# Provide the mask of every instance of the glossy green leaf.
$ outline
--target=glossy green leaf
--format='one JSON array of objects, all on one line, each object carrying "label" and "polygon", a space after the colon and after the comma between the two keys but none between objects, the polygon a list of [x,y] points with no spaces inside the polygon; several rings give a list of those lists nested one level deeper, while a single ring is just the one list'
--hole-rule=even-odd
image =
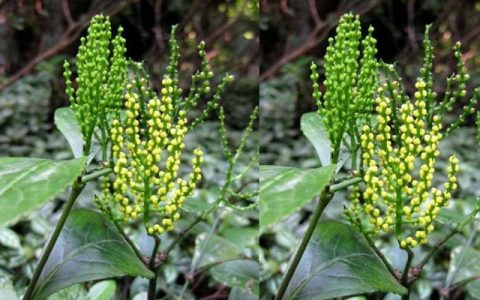
[{"label": "glossy green leaf", "polygon": [[[451,253],[451,257],[450,266],[447,278],[452,281],[452,285],[460,284],[468,282],[465,287],[472,297],[480,296],[480,279],[478,279],[471,281],[474,278],[480,276],[480,251],[473,248],[469,248],[464,251],[464,247],[460,246],[453,249]],[[453,281],[452,276],[454,276]]]},{"label": "glossy green leaf", "polygon": [[21,247],[20,239],[18,235],[12,230],[8,228],[0,228],[0,245],[1,245],[14,249],[20,249]]},{"label": "glossy green leaf", "polygon": [[82,156],[84,143],[83,138],[80,127],[76,118],[74,111],[67,107],[63,107],[65,108],[60,108],[55,111],[54,120],[55,124],[60,132],[64,135],[68,142],[75,158]]},{"label": "glossy green leaf", "polygon": [[0,158],[0,225],[3,225],[38,207],[47,201],[52,199],[74,181],[81,173],[84,167],[86,160],[85,156],[72,160],[60,161],[32,158]]},{"label": "glossy green leaf", "polygon": [[287,290],[285,299],[306,299],[313,300],[328,299],[365,293],[382,292],[391,292],[399,294],[405,293],[406,289],[398,283],[375,253],[369,246],[361,234],[348,225],[335,221],[327,221],[319,224],[299,264]]},{"label": "glossy green leaf", "polygon": [[34,293],[35,299],[43,299],[55,292],[76,283],[123,276],[140,276],[150,278],[154,275],[145,266],[107,218],[99,213],[84,209],[79,209],[71,213],[54,247],[40,278]]},{"label": "glossy green leaf", "polygon": [[324,126],[322,118],[317,112],[311,112],[302,115],[301,120],[301,129],[303,133],[312,144],[314,147],[321,162],[322,166],[328,166],[331,162],[331,156],[332,150],[330,141],[328,137],[328,134]]},{"label": "glossy green leaf", "polygon": [[112,280],[105,280],[107,281],[102,281],[95,284],[90,288],[87,295],[87,299],[90,300],[110,300],[114,297],[116,289],[116,282]]},{"label": "glossy green leaf", "polygon": [[264,230],[267,226],[275,223],[297,210],[301,208],[312,199],[315,195],[319,195],[331,179],[335,170],[335,165],[330,165],[325,167],[310,169],[306,169],[289,167],[267,166],[260,166],[260,230]]},{"label": "glossy green leaf", "polygon": [[0,299],[16,300],[20,299],[17,294],[15,290],[11,281],[4,278],[0,278]]},{"label": "glossy green leaf", "polygon": [[86,291],[84,287],[80,284],[76,284],[71,286],[70,286],[59,291],[48,297],[48,300],[63,300],[68,299],[83,300],[87,300],[86,295]]},{"label": "glossy green leaf", "polygon": [[236,288],[232,288],[229,295],[228,300],[257,300],[259,299],[258,295],[253,294],[253,293],[248,291],[244,289]]},{"label": "glossy green leaf", "polygon": [[214,279],[225,284],[226,286],[240,288],[248,291],[257,295],[259,294],[259,265],[257,262],[250,260],[240,259],[225,262],[214,267],[210,271]]},{"label": "glossy green leaf", "polygon": [[236,245],[229,241],[219,236],[215,235],[208,236],[208,234],[204,233],[197,236],[196,241],[194,256],[192,262],[197,263],[197,267],[200,268],[210,264],[219,262],[219,261],[231,259],[238,257],[240,253],[240,249]]}]

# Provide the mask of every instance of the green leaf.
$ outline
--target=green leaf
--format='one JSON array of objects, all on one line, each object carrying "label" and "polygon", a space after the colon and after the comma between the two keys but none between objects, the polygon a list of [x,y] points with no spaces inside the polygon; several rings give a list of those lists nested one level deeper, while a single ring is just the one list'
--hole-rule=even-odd
[{"label": "green leaf", "polygon": [[241,227],[227,227],[220,233],[223,237],[235,244],[240,248],[244,248],[249,245],[257,244],[258,230],[257,228],[243,226]]},{"label": "green leaf", "polygon": [[90,288],[86,298],[89,300],[110,300],[114,297],[116,289],[116,282],[112,280],[105,280],[107,281],[102,281],[95,284]]},{"label": "green leaf", "polygon": [[316,150],[318,156],[321,162],[322,166],[328,166],[331,162],[331,156],[332,150],[330,141],[328,137],[328,134],[324,126],[322,118],[317,112],[311,112],[302,115],[301,120],[301,129],[303,133],[312,144]]},{"label": "green leaf", "polygon": [[86,292],[84,287],[80,284],[77,284],[70,286],[59,291],[48,297],[48,300],[62,300],[69,299],[82,300],[86,300]]},{"label": "green leaf", "polygon": [[0,225],[3,225],[34,209],[53,198],[61,192],[77,178],[81,173],[84,167],[86,160],[85,156],[72,160],[60,161],[32,158],[0,158]]},{"label": "green leaf", "polygon": [[8,228],[0,228],[0,244],[7,247],[14,249],[21,249],[21,245],[19,236],[12,230]]},{"label": "green leaf", "polygon": [[248,291],[257,295],[259,295],[259,265],[256,261],[241,259],[239,260],[227,261],[212,268],[210,271],[214,279],[230,287],[235,288],[240,288]]},{"label": "green leaf", "polygon": [[374,292],[390,292],[400,294],[404,294],[407,290],[397,282],[361,235],[350,226],[336,221],[327,221],[319,224],[299,264],[287,290],[285,299],[306,299],[313,300],[327,299]]},{"label": "green leaf", "polygon": [[67,107],[63,107],[65,108],[60,108],[55,111],[54,122],[60,132],[64,135],[68,142],[75,158],[82,156],[84,142],[82,133],[74,111]]},{"label": "green leaf", "polygon": [[480,279],[478,279],[471,281],[474,278],[480,276],[480,251],[473,248],[469,248],[464,251],[464,247],[460,246],[455,248],[451,251],[451,257],[450,266],[447,278],[451,280],[451,277],[454,276],[452,283],[452,285],[460,284],[469,282],[466,286],[467,291],[471,294],[471,296],[477,299],[480,294]]},{"label": "green leaf", "polygon": [[289,167],[267,166],[260,166],[260,231],[264,230],[268,226],[279,221],[311,201],[314,196],[320,194],[325,187],[330,181],[335,170],[335,165],[330,165],[326,167],[307,169]]},{"label": "green leaf", "polygon": [[228,300],[257,300],[259,299],[258,295],[256,295],[243,289],[236,288],[232,288],[229,295]]},{"label": "green leaf", "polygon": [[198,268],[204,267],[204,266],[224,260],[232,259],[238,257],[240,253],[240,249],[236,245],[229,241],[219,236],[215,235],[209,236],[206,232],[197,236],[195,243],[196,243],[192,264],[198,262]]},{"label": "green leaf", "polygon": [[16,293],[11,281],[4,278],[0,278],[0,294],[2,299],[15,300],[16,300],[20,299]]},{"label": "green leaf", "polygon": [[103,214],[84,209],[79,209],[71,213],[52,251],[34,292],[35,299],[43,299],[55,292],[76,283],[122,276],[140,276],[150,278],[154,275],[136,255],[109,220]]}]

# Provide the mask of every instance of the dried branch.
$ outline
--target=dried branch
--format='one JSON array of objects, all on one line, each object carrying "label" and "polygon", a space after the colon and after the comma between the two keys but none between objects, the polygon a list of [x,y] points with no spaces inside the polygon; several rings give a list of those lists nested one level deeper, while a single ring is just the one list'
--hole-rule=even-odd
[{"label": "dried branch", "polygon": [[[44,51],[39,53],[23,67],[0,85],[0,92],[4,90],[13,83],[29,73],[41,62],[53,56],[64,49],[78,39],[83,30],[87,27],[92,17],[101,12],[95,9],[89,11],[80,17],[78,21],[75,21],[69,25],[52,47]],[[112,1],[108,4],[121,3],[102,12],[108,15],[115,15],[130,5],[138,1],[139,0],[127,0],[122,2]]]}]

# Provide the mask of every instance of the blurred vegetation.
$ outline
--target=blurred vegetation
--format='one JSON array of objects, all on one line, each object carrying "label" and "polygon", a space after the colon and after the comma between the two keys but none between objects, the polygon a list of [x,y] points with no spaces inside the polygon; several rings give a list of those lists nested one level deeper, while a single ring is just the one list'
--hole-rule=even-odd
[{"label": "blurred vegetation", "polygon": [[[225,108],[229,141],[232,147],[238,146],[242,129],[247,125],[249,116],[258,102],[259,43],[258,34],[258,2],[248,0],[224,0],[214,1],[192,0],[167,1],[157,0],[93,0],[79,1],[57,0],[39,0],[31,1],[7,0],[0,3],[0,156],[28,156],[63,159],[72,157],[66,141],[56,129],[53,120],[54,110],[67,105],[62,64],[63,59],[73,59],[79,45],[79,37],[84,35],[91,16],[100,13],[110,16],[113,27],[123,26],[128,58],[145,62],[153,87],[158,89],[168,60],[168,42],[171,26],[178,23],[177,35],[182,55],[180,60],[181,86],[188,87],[191,73],[199,67],[200,61],[195,46],[203,39],[206,43],[207,56],[217,77],[212,80],[218,83],[227,71],[237,79],[227,89],[221,103]],[[210,261],[238,258],[256,259],[258,251],[257,240],[258,213],[256,209],[239,212],[224,206],[195,227],[175,249],[164,268],[158,285],[166,298],[201,299],[212,295],[218,299],[246,299],[253,297],[252,290],[234,287],[209,268],[198,268],[199,255]],[[28,282],[45,242],[60,214],[67,193],[27,216],[14,226],[0,229],[0,290],[7,291],[10,285],[20,294]],[[206,163],[202,170],[205,178],[199,191],[185,206],[186,212],[179,229],[187,225],[218,196],[227,165],[220,142],[218,118],[214,113],[205,123],[187,136],[187,153],[197,145],[204,149]],[[124,278],[117,281],[116,299],[144,299],[148,280]],[[209,252],[199,244],[198,236],[210,234],[215,241],[226,242],[234,252],[224,253]],[[86,292],[92,285],[74,285],[51,299],[84,299]],[[245,154],[241,156],[237,168],[245,167],[257,151],[257,133],[247,144]],[[98,188],[95,184],[89,184],[77,202],[78,207],[93,207],[92,199]],[[129,232],[145,254],[150,253],[152,245],[145,233],[133,229]],[[258,169],[254,168],[245,179],[245,186],[235,186],[251,192],[258,188]],[[162,245],[169,244],[167,239]]]},{"label": "blurred vegetation", "polygon": [[[475,86],[480,80],[480,1],[431,0],[421,1],[408,0],[396,1],[269,1],[261,1],[260,17],[261,61],[260,69],[261,137],[261,164],[307,167],[320,166],[315,150],[300,131],[300,116],[317,108],[311,96],[312,84],[309,75],[309,64],[313,59],[320,65],[319,70],[323,71],[323,58],[327,45],[327,38],[333,35],[339,16],[350,11],[361,15],[362,29],[365,33],[370,24],[375,28],[373,35],[377,40],[378,58],[388,63],[396,63],[396,67],[409,94],[413,93],[415,80],[422,64],[423,52],[421,43],[426,24],[432,24],[431,38],[434,44],[434,89],[442,100],[447,75],[455,71],[455,61],[452,48],[456,41],[462,41],[462,55]],[[273,299],[292,254],[308,225],[308,220],[314,208],[314,202],[260,235],[261,299]],[[441,151],[445,155],[438,164],[439,174],[445,170],[447,156],[454,153],[459,157],[461,174],[459,180],[460,190],[455,196],[454,205],[446,212],[438,231],[432,239],[432,243],[446,235],[451,227],[451,216],[455,215],[461,218],[470,210],[479,194],[477,186],[480,179],[480,170],[478,146],[475,137],[474,118],[467,119],[467,124],[441,144]],[[466,232],[449,241],[428,265],[416,287],[411,299],[437,299],[454,267],[458,267],[461,273],[468,263],[454,266],[452,257],[478,229],[478,224],[474,224]],[[398,249],[393,240],[379,240],[380,246],[397,269],[405,264],[406,254]],[[336,194],[322,218],[344,220],[342,210],[347,201],[345,192]],[[451,292],[449,299],[478,299],[477,288],[472,284]],[[424,247],[417,250],[416,257],[422,257],[428,248]],[[446,117],[446,122],[451,123],[461,106],[453,114]],[[480,249],[480,239],[473,239],[473,248]],[[373,295],[367,299],[382,299],[382,295]],[[391,294],[385,299],[399,299]],[[466,88],[471,94],[474,85]],[[320,74],[320,83],[324,80]],[[439,182],[445,178],[438,178]]]}]

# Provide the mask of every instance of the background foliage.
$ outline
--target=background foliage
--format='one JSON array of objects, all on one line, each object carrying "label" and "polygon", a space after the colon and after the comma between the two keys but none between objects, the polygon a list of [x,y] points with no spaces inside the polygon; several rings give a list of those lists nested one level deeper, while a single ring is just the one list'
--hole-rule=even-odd
[{"label": "background foliage", "polygon": [[[199,68],[200,63],[195,46],[203,39],[206,43],[207,55],[217,76],[212,82],[218,82],[226,71],[238,78],[226,91],[221,103],[225,108],[228,136],[232,147],[238,146],[242,129],[247,125],[248,117],[258,102],[258,70],[259,60],[258,21],[258,2],[245,0],[203,1],[199,0],[173,1],[151,0],[133,1],[69,1],[65,0],[25,1],[0,1],[0,123],[0,156],[25,156],[62,159],[72,158],[67,141],[54,126],[54,113],[56,109],[67,105],[62,74],[62,61],[75,55],[79,45],[79,37],[84,34],[92,15],[102,13],[111,16],[112,27],[123,26],[128,58],[144,62],[154,87],[158,89],[161,77],[168,62],[168,40],[171,26],[178,23],[177,36],[181,50],[181,87],[188,87],[190,74]],[[173,251],[167,264],[163,266],[159,286],[165,297],[182,297],[186,299],[201,299],[208,296],[218,299],[246,299],[258,293],[258,269],[257,258],[258,214],[256,209],[237,212],[229,208],[222,208],[195,227]],[[59,216],[66,193],[23,218],[13,226],[0,228],[0,290],[10,295],[21,294],[31,275],[48,235]],[[227,165],[224,159],[218,132],[219,125],[215,114],[187,136],[187,153],[198,145],[204,150],[206,162],[202,170],[205,178],[198,193],[187,201],[179,228],[186,226],[218,195]],[[143,299],[149,280],[126,278],[70,287],[49,298],[54,299],[109,299],[113,297],[125,299]],[[145,255],[149,255],[153,246],[145,232],[132,227],[129,232]],[[75,206],[93,208],[93,196],[99,187],[90,182]],[[242,169],[256,152],[257,137],[255,133],[236,167]],[[246,179],[248,190],[257,189],[257,170],[253,169]],[[239,281],[231,273],[245,274]],[[168,237],[161,245],[168,245]],[[224,259],[229,265],[220,264]]]},{"label": "background foliage", "polygon": [[[309,64],[313,60],[320,65],[319,70],[323,72],[323,61],[328,37],[332,36],[340,15],[350,11],[360,15],[363,33],[371,25],[375,27],[373,35],[377,40],[378,58],[388,63],[395,63],[409,94],[413,93],[415,80],[419,73],[423,57],[422,40],[426,24],[432,24],[431,38],[433,42],[436,58],[434,62],[434,89],[442,99],[446,76],[456,70],[452,47],[457,40],[463,43],[463,58],[466,63],[474,85],[478,85],[480,77],[480,22],[477,17],[480,10],[480,1],[372,1],[261,1],[260,22],[261,53],[262,57],[260,68],[261,140],[261,164],[300,167],[319,167],[320,163],[315,150],[300,130],[301,115],[316,109],[311,94],[311,81],[309,77]],[[292,254],[305,232],[314,206],[312,203],[261,233],[260,239],[261,279],[261,299],[271,299],[277,290]],[[454,222],[452,217],[467,214],[479,193],[475,187],[480,175],[474,119],[467,119],[467,124],[440,145],[442,158],[438,165],[439,174],[445,171],[448,155],[455,153],[461,161],[460,190],[455,197],[455,203],[443,216],[442,223],[431,240],[432,244],[446,235]],[[471,250],[478,249],[480,245],[476,235],[478,224],[473,224],[470,228],[450,241],[427,266],[412,295],[412,299],[437,299],[450,280],[450,288],[460,281],[465,271],[472,273],[465,262],[459,264],[458,257],[461,247],[473,236],[467,255],[471,255]],[[396,247],[395,241],[382,238],[379,244],[395,268],[401,269],[405,263],[406,255]],[[343,205],[347,203],[345,192],[337,193],[322,217],[323,221],[334,219],[345,222],[342,212]],[[479,296],[474,282],[462,288],[449,290],[451,299],[475,299]],[[422,257],[430,248],[424,247],[416,250],[416,257]],[[372,294],[368,299],[382,299],[381,294]],[[458,107],[454,114],[446,117],[448,123],[462,107]],[[454,266],[459,268],[458,274],[453,275]],[[387,295],[387,299],[398,299],[393,295]],[[320,73],[320,83],[324,79]],[[439,183],[446,178],[438,178]]]}]

